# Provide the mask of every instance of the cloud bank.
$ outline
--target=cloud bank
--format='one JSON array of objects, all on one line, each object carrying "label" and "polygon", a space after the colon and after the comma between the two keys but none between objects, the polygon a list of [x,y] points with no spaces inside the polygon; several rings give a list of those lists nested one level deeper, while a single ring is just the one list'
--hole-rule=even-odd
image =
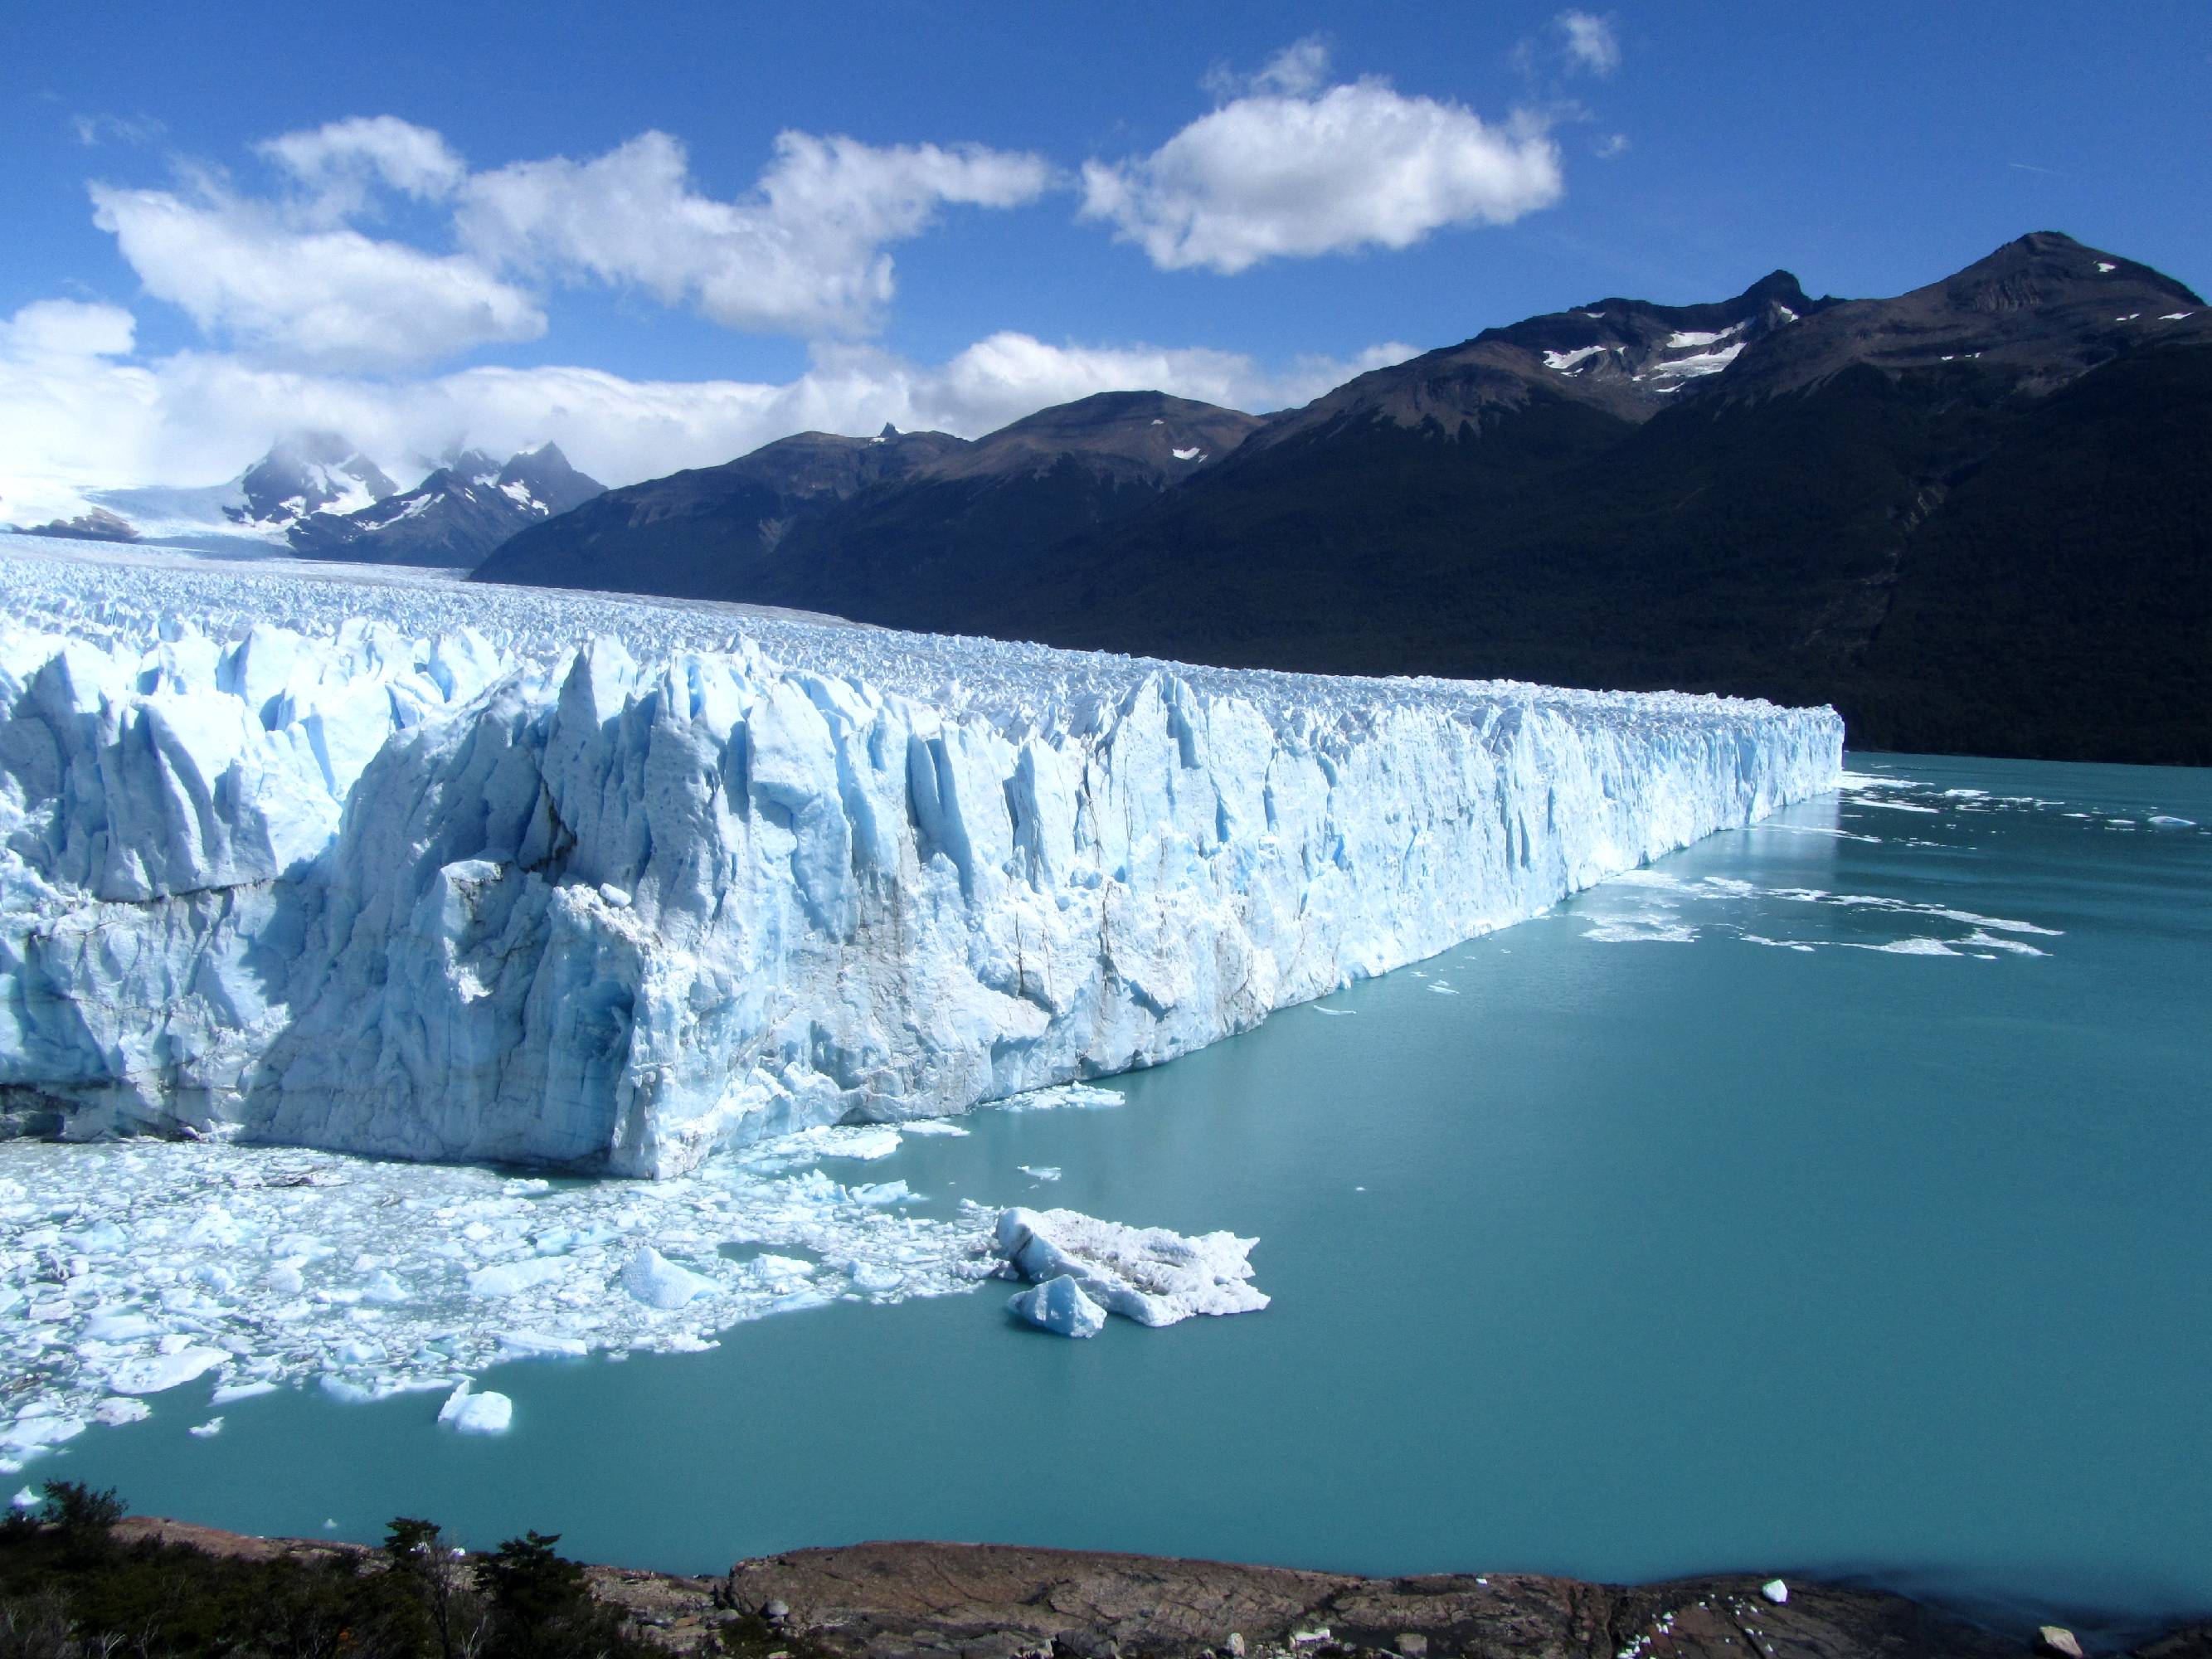
[{"label": "cloud bank", "polygon": [[0,323],[0,521],[33,522],[83,511],[82,490],[116,484],[216,483],[234,476],[279,433],[307,427],[340,430],[400,475],[462,440],[501,454],[554,439],[583,470],[613,485],[728,459],[775,439],[807,428],[871,434],[884,422],[976,436],[1041,408],[1101,391],[1146,387],[1231,406],[1261,410],[1304,402],[1353,374],[1413,355],[1413,347],[1389,342],[1344,360],[1304,357],[1272,370],[1244,355],[1200,349],[1052,344],[1018,332],[997,332],[938,364],[921,364],[862,343],[824,346],[805,373],[787,382],[635,380],[585,367],[478,368],[406,380],[269,368],[225,353],[184,352],[142,364],[124,361],[134,338],[131,313],[114,306],[46,300]]},{"label": "cloud bank", "polygon": [[1161,270],[1201,268],[1231,276],[1267,259],[1413,246],[1444,226],[1506,223],[1559,200],[1563,186],[1559,153],[1540,121],[1523,114],[1492,125],[1458,103],[1402,94],[1376,76],[1327,87],[1328,54],[1317,40],[1301,40],[1240,84],[1209,76],[1210,87],[1237,94],[1182,129],[1151,155],[1084,167],[1082,216],[1113,224],[1118,239],[1136,243]]}]

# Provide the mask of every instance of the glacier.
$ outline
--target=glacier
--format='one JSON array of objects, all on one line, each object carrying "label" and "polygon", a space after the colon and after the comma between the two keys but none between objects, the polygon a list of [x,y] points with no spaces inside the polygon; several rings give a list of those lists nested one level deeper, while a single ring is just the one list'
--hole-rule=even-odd
[{"label": "glacier", "polygon": [[1834,712],[1713,697],[1215,670],[684,604],[164,559],[0,537],[11,605],[0,624],[0,1117],[10,1129],[83,1139],[154,1132],[438,1161],[482,1161],[670,1179],[720,1150],[827,1126],[901,1123],[1165,1060],[1332,990],[1542,911],[1568,894],[1835,785],[1843,733]]}]

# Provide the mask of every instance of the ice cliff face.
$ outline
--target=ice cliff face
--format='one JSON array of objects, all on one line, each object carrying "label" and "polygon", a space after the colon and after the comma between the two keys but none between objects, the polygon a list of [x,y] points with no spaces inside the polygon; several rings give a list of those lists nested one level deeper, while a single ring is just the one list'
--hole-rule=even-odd
[{"label": "ice cliff face", "polygon": [[1841,757],[1834,714],[1699,697],[1582,694],[1505,684],[1342,680],[1218,671],[517,590],[338,582],[27,556],[0,545],[13,603],[0,642],[0,1094],[15,1123],[73,1133],[185,1129],[419,1158],[513,1160],[665,1176],[720,1146],[811,1125],[936,1115],[1042,1085],[1154,1063],[1251,1025],[1271,1012],[1528,915],[1591,882],[1831,786]]}]

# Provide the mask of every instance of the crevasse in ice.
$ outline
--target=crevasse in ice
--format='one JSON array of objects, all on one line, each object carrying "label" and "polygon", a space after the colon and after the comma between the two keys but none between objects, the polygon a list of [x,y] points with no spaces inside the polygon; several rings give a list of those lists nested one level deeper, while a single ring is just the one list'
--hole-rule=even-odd
[{"label": "crevasse in ice", "polygon": [[1032,1088],[1163,1061],[1302,1001],[1536,912],[1589,884],[1832,785],[1843,735],[1834,713],[1703,697],[1242,672],[526,590],[367,585],[15,556],[0,546],[10,601],[0,636],[0,1102],[11,1122],[80,1137],[143,1129],[216,1133],[419,1159],[491,1159],[649,1176],[681,1174],[714,1149],[819,1125],[932,1117]]}]

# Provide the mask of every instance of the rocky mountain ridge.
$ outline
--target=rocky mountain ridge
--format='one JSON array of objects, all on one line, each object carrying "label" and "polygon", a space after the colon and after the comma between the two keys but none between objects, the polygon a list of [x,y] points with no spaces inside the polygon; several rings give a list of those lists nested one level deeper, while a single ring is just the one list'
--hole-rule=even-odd
[{"label": "rocky mountain ridge", "polygon": [[[1950,276],[1887,300],[1814,299],[1782,270],[1724,301],[1677,307],[1610,298],[1509,325],[1358,378],[1305,406],[1259,421],[1146,393],[1081,400],[813,502],[767,539],[706,502],[679,526],[657,509],[674,480],[617,491],[637,523],[575,516],[532,527],[478,571],[483,580],[604,586],[790,606],[895,627],[973,633],[1236,666],[1522,679],[1601,688],[1717,690],[1838,705],[1857,745],[2065,758],[2212,763],[2212,314],[2191,289],[2139,263],[2045,231],[2017,239]],[[1186,474],[1112,459],[1135,422],[1208,422]]]}]

